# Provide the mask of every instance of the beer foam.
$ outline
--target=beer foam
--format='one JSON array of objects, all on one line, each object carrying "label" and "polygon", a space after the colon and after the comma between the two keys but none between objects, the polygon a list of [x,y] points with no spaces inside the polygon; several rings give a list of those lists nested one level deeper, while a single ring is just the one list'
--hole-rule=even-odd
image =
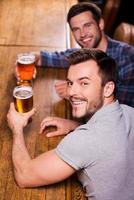
[{"label": "beer foam", "polygon": [[24,87],[18,86],[16,87],[15,88],[13,92],[13,96],[18,99],[26,99],[32,97],[33,93],[32,95],[32,87],[28,86],[22,86]]},{"label": "beer foam", "polygon": [[18,55],[17,62],[19,62],[21,64],[30,64],[34,62],[35,60],[35,55],[31,54],[23,54],[21,55],[22,54]]}]

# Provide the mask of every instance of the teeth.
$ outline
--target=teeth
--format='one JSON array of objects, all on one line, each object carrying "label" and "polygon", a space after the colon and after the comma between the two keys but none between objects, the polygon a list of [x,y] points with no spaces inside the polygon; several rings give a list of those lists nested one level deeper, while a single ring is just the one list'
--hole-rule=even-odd
[{"label": "teeth", "polygon": [[84,39],[83,42],[87,42],[91,40],[92,39],[86,38],[88,39]]},{"label": "teeth", "polygon": [[71,103],[75,104],[73,105],[79,105],[83,103],[82,101],[76,101]]},{"label": "teeth", "polygon": [[89,41],[89,39],[84,39],[86,40],[82,40],[85,42]]}]

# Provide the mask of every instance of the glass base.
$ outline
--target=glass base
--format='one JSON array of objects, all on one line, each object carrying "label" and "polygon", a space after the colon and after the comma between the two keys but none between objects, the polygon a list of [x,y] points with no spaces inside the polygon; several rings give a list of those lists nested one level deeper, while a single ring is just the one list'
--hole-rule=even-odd
[{"label": "glass base", "polygon": [[17,85],[31,86],[33,85],[33,81],[31,80],[19,80],[18,82],[17,80]]}]

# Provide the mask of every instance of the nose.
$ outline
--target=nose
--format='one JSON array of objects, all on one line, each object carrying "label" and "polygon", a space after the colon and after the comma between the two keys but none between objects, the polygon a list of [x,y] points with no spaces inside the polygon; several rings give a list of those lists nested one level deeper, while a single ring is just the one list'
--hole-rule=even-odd
[{"label": "nose", "polygon": [[81,37],[84,38],[86,34],[85,30],[84,29],[83,27],[80,31]]},{"label": "nose", "polygon": [[69,97],[74,95],[78,93],[78,87],[74,84],[70,85],[72,86],[68,86],[67,92]]}]

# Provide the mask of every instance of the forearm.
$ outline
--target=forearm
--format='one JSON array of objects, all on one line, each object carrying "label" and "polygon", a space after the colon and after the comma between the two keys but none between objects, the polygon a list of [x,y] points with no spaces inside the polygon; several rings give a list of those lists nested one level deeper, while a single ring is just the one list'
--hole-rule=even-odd
[{"label": "forearm", "polygon": [[49,52],[45,50],[46,51],[41,51],[40,53],[41,61],[41,65],[44,67],[62,68],[68,68],[69,66],[69,62],[67,60],[67,56],[68,56],[73,52],[77,50],[75,49],[66,49],[68,50],[57,52],[58,51],[53,52]]},{"label": "forearm", "polygon": [[23,135],[23,131],[21,129],[21,132],[12,132],[14,133],[13,140],[12,157],[13,161],[15,178],[19,187],[23,188],[34,187],[52,184],[63,180],[68,177],[72,175],[75,171],[71,166],[58,157],[54,150],[49,151],[40,155],[37,157],[33,159],[31,159],[27,150],[24,139]]},{"label": "forearm", "polygon": [[29,173],[28,170],[28,165],[31,160],[31,158],[27,150],[25,143],[23,134],[23,130],[18,130],[20,131],[14,131],[13,139],[12,154],[12,158],[14,170],[14,174],[17,182],[19,186],[23,187],[22,182],[21,184],[22,176],[24,180],[24,177]]}]

